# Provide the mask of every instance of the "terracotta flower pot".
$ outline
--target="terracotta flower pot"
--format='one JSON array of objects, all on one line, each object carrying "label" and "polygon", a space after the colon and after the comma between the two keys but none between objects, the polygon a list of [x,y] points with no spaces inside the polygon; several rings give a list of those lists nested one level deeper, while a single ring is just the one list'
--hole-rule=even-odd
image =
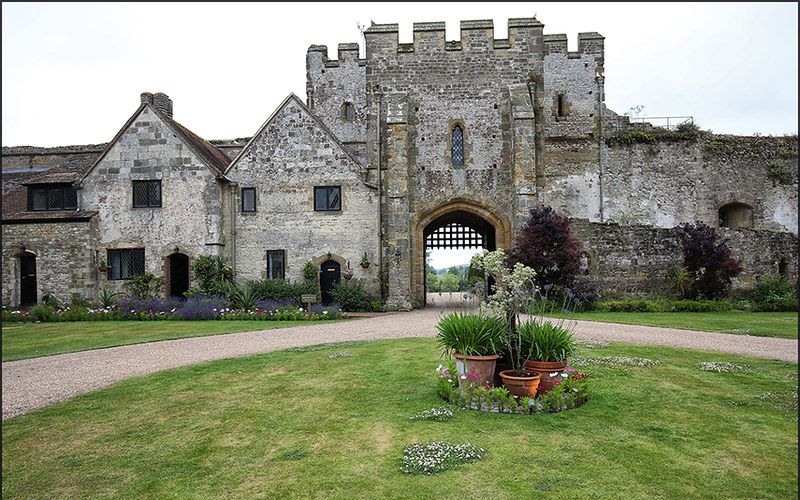
[{"label": "terracotta flower pot", "polygon": [[360,264],[363,269],[368,269],[370,267],[370,263],[362,263]]},{"label": "terracotta flower pot", "polygon": [[565,371],[567,364],[567,359],[560,362],[528,361],[525,364],[525,369],[529,371],[535,372],[542,376],[538,391],[540,393],[547,393],[561,382],[563,377],[560,375]]},{"label": "terracotta flower pot", "polygon": [[[477,385],[486,385],[493,386],[496,360],[500,357],[499,355],[477,356],[465,356],[459,353],[452,354],[456,359],[456,363],[458,370],[458,374],[459,386],[465,386],[474,383]],[[466,379],[462,379],[462,375],[467,375]],[[477,377],[470,374],[477,373]]]},{"label": "terracotta flower pot", "polygon": [[503,370],[499,375],[502,380],[503,385],[514,395],[520,397],[535,397],[538,388],[540,384],[541,377],[538,373],[532,372],[517,372],[514,370]]}]

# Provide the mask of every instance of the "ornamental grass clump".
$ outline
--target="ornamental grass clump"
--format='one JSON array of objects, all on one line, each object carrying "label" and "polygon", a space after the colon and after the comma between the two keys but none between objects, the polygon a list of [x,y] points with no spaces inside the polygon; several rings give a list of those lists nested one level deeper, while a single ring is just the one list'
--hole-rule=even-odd
[{"label": "ornamental grass clump", "polygon": [[437,473],[456,466],[484,458],[486,451],[482,448],[478,448],[468,443],[464,444],[452,444],[440,442],[429,442],[425,443],[414,443],[407,445],[404,449],[401,471],[406,474],[422,474],[427,475]]},{"label": "ornamental grass clump", "polygon": [[499,319],[494,317],[472,314],[466,314],[458,312],[454,312],[442,317],[437,325],[437,343],[442,349],[445,355],[456,353],[469,356],[482,356],[496,354],[502,350],[502,339],[505,328],[504,323]]},{"label": "ornamental grass clump", "polygon": [[532,360],[546,362],[562,362],[574,353],[576,346],[571,330],[561,322],[554,323],[540,318],[534,321],[522,323],[519,327],[525,348],[530,350]]}]

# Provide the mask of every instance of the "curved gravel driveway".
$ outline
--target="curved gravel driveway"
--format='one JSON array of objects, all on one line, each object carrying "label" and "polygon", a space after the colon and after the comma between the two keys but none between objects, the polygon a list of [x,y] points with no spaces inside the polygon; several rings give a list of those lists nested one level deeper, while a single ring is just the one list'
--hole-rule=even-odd
[{"label": "curved gravel driveway", "polygon": [[[128,378],[176,367],[216,360],[270,352],[287,348],[334,342],[434,336],[436,322],[444,310],[429,308],[410,312],[390,314],[354,321],[308,325],[263,331],[237,333],[154,342],[49,356],[2,363],[2,419],[10,418]],[[798,358],[798,340],[681,330],[666,328],[582,321],[578,321],[575,330],[576,338],[618,341],[716,351],[795,362]]]}]

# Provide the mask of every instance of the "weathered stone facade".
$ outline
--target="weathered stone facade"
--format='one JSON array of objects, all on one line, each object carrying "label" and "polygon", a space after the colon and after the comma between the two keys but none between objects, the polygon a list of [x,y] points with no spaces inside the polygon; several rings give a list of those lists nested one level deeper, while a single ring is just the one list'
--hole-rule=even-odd
[{"label": "weathered stone facade", "polygon": [[[376,265],[364,271],[358,264],[365,253],[371,261],[376,259],[378,247],[377,193],[375,187],[365,183],[365,170],[339,143],[336,138],[305,106],[296,96],[290,95],[252,139],[225,174],[230,181],[230,198],[233,208],[231,215],[234,232],[229,239],[236,243],[229,247],[236,274],[244,279],[262,280],[267,277],[267,250],[286,250],[285,274],[287,279],[297,281],[302,279],[302,266],[310,261],[319,266],[326,260],[335,260],[345,269],[348,261],[355,272],[354,279],[363,283],[372,294],[379,295]],[[314,186],[341,186],[341,211],[314,211]],[[256,188],[255,211],[243,212],[241,196],[242,188]]]},{"label": "weathered stone facade", "polygon": [[[96,159],[83,170],[69,167],[90,150],[3,148],[3,220],[16,221],[14,243],[3,242],[3,301],[14,303],[13,260],[25,241],[46,241],[60,224],[70,233],[75,214],[33,214],[6,206],[5,197],[24,205],[25,183],[78,181],[81,215],[90,234],[78,244],[86,255],[69,254],[80,269],[89,258],[87,283],[54,286],[54,293],[96,293],[106,276],[93,276],[98,257],[111,248],[145,248],[147,271],[168,275],[168,256],[178,252],[189,256],[216,255],[226,257],[242,280],[267,277],[267,251],[285,251],[285,278],[297,281],[305,262],[350,261],[356,278],[374,294],[382,293],[391,309],[423,305],[426,237],[438,228],[454,223],[481,229],[486,247],[509,247],[532,207],[547,205],[574,219],[592,268],[588,279],[619,289],[639,289],[663,281],[664,274],[681,260],[674,226],[697,221],[729,228],[722,231],[745,269],[739,284],[749,285],[757,274],[781,271],[797,276],[797,137],[736,137],[709,134],[666,135],[649,125],[631,124],[604,105],[604,37],[597,33],[579,33],[577,51],[568,51],[566,34],[544,34],[544,25],[534,18],[509,19],[507,38],[496,39],[492,21],[462,21],[460,41],[446,41],[444,23],[414,23],[412,44],[399,44],[397,24],[374,24],[365,31],[365,58],[360,60],[357,43],[339,44],[337,61],[328,59],[326,46],[311,45],[306,55],[307,104],[290,95],[251,139],[205,142],[172,119],[172,102],[163,94],[142,94],[142,105],[108,146],[95,146]],[[163,202],[160,208],[132,208],[132,180],[161,179]],[[314,186],[341,186],[341,210],[322,212],[314,209]],[[242,188],[256,189],[255,212],[242,211]],[[365,252],[374,265],[364,272],[357,264]],[[40,223],[55,216],[65,221]]]},{"label": "weathered stone facade", "polygon": [[35,223],[24,223],[4,221],[2,227],[3,252],[2,273],[2,291],[4,303],[18,305],[20,298],[20,256],[27,255],[35,257],[36,265],[36,297],[40,302],[47,294],[62,303],[68,302],[75,296],[83,298],[94,297],[97,280],[97,273],[93,258],[95,245],[96,222],[90,219],[54,222],[42,221]]}]

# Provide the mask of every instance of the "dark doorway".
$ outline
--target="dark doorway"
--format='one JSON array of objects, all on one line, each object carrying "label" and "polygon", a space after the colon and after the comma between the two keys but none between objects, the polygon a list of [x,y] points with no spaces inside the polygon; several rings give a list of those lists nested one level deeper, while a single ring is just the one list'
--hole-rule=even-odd
[{"label": "dark doorway", "polygon": [[332,293],[334,286],[340,282],[341,274],[340,264],[337,261],[329,260],[322,263],[320,267],[320,281],[321,297],[323,305],[328,305],[332,303]]},{"label": "dark doorway", "polygon": [[170,281],[169,292],[169,296],[184,297],[184,292],[188,291],[189,287],[189,257],[181,253],[174,253],[169,256],[169,277]]},{"label": "dark doorway", "polygon": [[38,302],[37,291],[36,264],[36,259],[35,255],[28,253],[20,255],[20,305],[25,306],[33,305]]}]

